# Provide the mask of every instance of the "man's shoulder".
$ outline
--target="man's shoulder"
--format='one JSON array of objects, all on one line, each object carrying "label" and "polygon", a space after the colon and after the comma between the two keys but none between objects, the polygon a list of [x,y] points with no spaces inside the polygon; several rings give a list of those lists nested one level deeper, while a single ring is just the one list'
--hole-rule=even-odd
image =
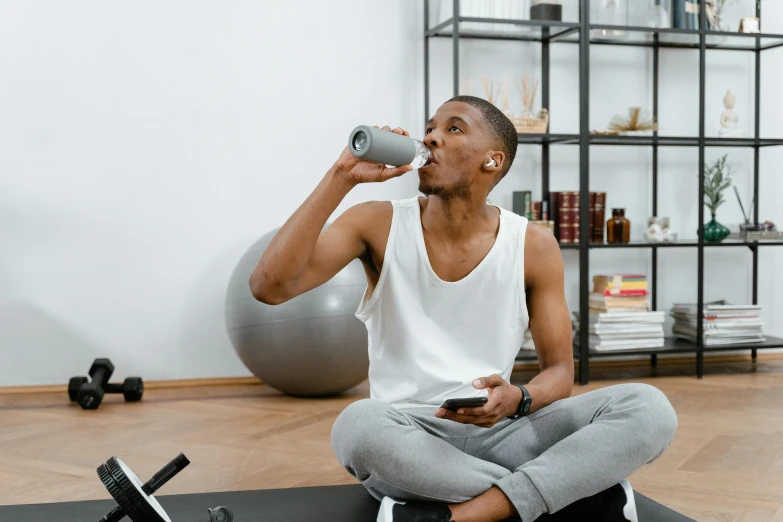
[{"label": "man's shoulder", "polygon": [[375,225],[379,221],[387,223],[391,221],[395,207],[400,208],[404,208],[415,207],[418,203],[418,195],[410,198],[387,200],[371,200],[359,203],[349,208],[345,213],[351,215],[351,218],[367,225]]},{"label": "man's shoulder", "polygon": [[526,261],[531,259],[536,260],[543,260],[549,258],[553,255],[560,257],[561,253],[559,243],[550,230],[543,226],[533,223],[527,222],[525,236],[525,257]]},{"label": "man's shoulder", "polygon": [[346,218],[350,222],[351,226],[357,230],[364,239],[374,243],[373,239],[377,239],[380,236],[388,236],[389,229],[393,218],[395,200],[371,200],[356,204],[345,211],[342,217]]}]

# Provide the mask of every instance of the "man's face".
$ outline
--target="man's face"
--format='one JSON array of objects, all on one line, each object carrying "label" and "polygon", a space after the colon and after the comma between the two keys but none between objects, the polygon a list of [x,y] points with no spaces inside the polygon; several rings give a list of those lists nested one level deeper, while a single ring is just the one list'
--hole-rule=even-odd
[{"label": "man's face", "polygon": [[443,104],[427,124],[423,141],[432,152],[434,157],[433,162],[419,169],[419,191],[424,194],[441,196],[465,194],[469,191],[470,185],[474,182],[486,156],[486,152],[490,150],[487,131],[480,111],[467,103],[454,101]]}]

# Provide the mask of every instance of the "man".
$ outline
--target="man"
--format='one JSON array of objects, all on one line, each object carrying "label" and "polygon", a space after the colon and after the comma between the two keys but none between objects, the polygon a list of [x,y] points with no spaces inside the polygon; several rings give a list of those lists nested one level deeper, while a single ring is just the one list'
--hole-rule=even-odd
[{"label": "man", "polygon": [[[347,148],[308,198],[287,221],[265,251],[249,281],[255,297],[268,304],[279,304],[326,282],[356,257],[364,264],[368,285],[356,314],[368,327],[371,398],[352,403],[339,415],[332,429],[332,444],[338,461],[382,503],[377,521],[413,522],[494,521],[517,517],[526,522],[551,517],[610,520],[636,520],[632,491],[625,478],[644,464],[656,459],[671,442],[678,420],[666,397],[652,386],[632,384],[607,387],[571,398],[573,371],[570,318],[564,296],[563,267],[558,243],[546,229],[528,224],[525,218],[486,203],[488,194],[510,168],[517,150],[517,134],[511,122],[493,105],[478,98],[460,95],[443,104],[427,125],[424,142],[434,155],[431,163],[419,169],[419,191],[428,197],[358,204],[341,215],[324,233],[320,230],[348,192],[359,183],[382,182],[412,170],[409,166],[391,168],[355,158]],[[508,383],[526,328],[530,327],[542,371],[524,387]],[[440,407],[446,398],[488,397],[486,405],[449,411]],[[406,130],[383,128],[407,136]]]}]

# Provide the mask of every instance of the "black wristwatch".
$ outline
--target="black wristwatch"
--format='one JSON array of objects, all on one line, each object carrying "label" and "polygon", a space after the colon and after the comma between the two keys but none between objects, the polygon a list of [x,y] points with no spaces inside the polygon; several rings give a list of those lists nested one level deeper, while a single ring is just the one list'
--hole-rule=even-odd
[{"label": "black wristwatch", "polygon": [[529,411],[532,404],[532,398],[526,388],[522,385],[515,384],[515,386],[519,387],[522,392],[522,397],[515,413],[507,418],[514,420],[527,415]]}]

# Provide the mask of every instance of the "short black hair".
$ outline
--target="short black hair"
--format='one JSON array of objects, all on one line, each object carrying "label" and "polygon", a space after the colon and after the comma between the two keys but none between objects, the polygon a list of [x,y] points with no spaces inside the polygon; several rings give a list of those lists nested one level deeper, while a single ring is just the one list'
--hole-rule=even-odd
[{"label": "short black hair", "polygon": [[515,127],[508,117],[499,109],[493,104],[486,100],[474,96],[464,95],[459,95],[450,99],[445,103],[452,102],[462,102],[470,105],[476,108],[480,111],[492,134],[498,141],[502,149],[506,156],[506,161],[500,175],[501,180],[510,168],[514,160],[516,154],[518,143],[518,135]]}]

